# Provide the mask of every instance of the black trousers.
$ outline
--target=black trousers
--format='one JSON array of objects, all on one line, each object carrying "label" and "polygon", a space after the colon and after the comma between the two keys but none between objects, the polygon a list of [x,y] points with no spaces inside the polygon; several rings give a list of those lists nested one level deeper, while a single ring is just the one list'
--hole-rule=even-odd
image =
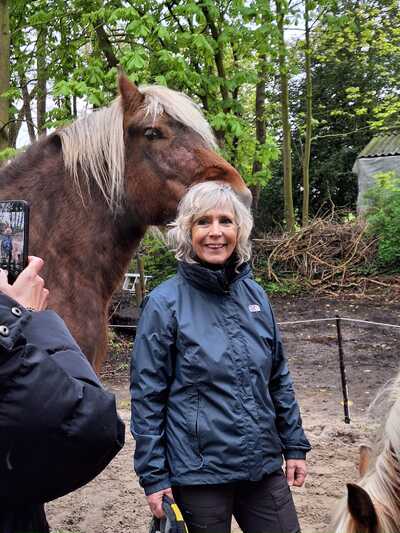
[{"label": "black trousers", "polygon": [[181,510],[190,533],[230,533],[232,516],[233,515],[244,533],[300,533],[300,528],[292,496],[283,472],[279,470],[256,482],[244,481],[215,485],[185,486],[173,487],[174,498]]},{"label": "black trousers", "polygon": [[49,526],[47,522],[43,504],[24,504],[20,505],[1,505],[0,512],[0,533],[49,533]]}]

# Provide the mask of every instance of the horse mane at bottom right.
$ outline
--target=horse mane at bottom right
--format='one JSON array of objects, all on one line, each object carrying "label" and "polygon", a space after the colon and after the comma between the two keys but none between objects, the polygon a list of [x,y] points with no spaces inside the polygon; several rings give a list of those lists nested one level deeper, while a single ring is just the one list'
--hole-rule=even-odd
[{"label": "horse mane at bottom right", "polygon": [[385,385],[379,392],[369,408],[369,412],[373,416],[375,412],[381,419],[383,413],[387,413],[377,432],[368,468],[357,484],[348,486],[348,494],[342,498],[334,515],[330,530],[336,533],[400,533],[400,371],[396,377]]}]

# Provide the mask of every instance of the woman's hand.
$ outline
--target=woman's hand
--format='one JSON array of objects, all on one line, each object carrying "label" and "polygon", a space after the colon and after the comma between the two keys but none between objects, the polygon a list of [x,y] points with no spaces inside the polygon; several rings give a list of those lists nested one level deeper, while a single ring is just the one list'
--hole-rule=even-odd
[{"label": "woman's hand", "polygon": [[294,486],[301,487],[304,483],[307,473],[307,468],[305,460],[297,459],[286,459],[286,476],[289,486]]},{"label": "woman's hand", "polygon": [[158,518],[163,518],[165,513],[162,508],[163,495],[169,496],[168,497],[173,500],[173,494],[171,488],[167,488],[147,496],[147,501],[151,511],[154,516]]},{"label": "woman's hand", "polygon": [[0,291],[12,298],[21,305],[36,311],[40,311],[46,309],[48,303],[49,291],[44,286],[44,280],[38,275],[44,264],[41,258],[30,256],[28,265],[17,278],[13,285],[10,285],[7,280],[7,271],[0,269]]}]

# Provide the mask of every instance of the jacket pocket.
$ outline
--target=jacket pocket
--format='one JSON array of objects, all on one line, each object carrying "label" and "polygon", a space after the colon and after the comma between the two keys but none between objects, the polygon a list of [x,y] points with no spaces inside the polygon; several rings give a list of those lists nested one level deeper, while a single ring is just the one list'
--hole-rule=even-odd
[{"label": "jacket pocket", "polygon": [[197,395],[196,412],[195,433],[196,440],[197,444],[197,450],[199,454],[200,456],[202,451],[201,438],[200,425],[201,407],[201,397],[200,392],[197,388]]},{"label": "jacket pocket", "polygon": [[202,402],[200,390],[195,387],[188,395],[188,415],[187,419],[188,423],[189,437],[192,449],[198,460],[195,468],[202,468],[204,464],[204,459],[202,453],[203,449],[201,431],[201,414]]}]

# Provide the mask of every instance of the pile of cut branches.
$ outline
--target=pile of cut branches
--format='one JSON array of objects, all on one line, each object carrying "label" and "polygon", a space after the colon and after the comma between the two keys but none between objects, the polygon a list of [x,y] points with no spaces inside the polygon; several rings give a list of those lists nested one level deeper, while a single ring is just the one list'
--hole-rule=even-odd
[{"label": "pile of cut branches", "polygon": [[[253,256],[255,273],[271,281],[281,283],[290,276],[306,286],[311,287],[318,291],[337,294],[343,290],[349,291],[353,286],[357,293],[364,292],[368,284],[387,285],[384,281],[365,274],[373,265],[376,257],[377,245],[377,240],[366,232],[366,223],[362,220],[340,223],[331,218],[317,218],[308,225],[292,234],[273,235],[253,240]],[[400,288],[400,277],[391,279],[388,285],[393,289],[393,283]]]}]

